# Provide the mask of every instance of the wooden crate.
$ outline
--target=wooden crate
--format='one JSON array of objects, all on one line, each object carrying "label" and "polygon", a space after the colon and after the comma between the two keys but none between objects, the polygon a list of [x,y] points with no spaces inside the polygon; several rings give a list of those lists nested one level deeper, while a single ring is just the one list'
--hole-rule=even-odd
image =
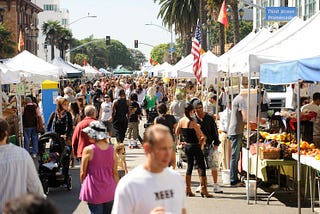
[{"label": "wooden crate", "polygon": [[280,159],[280,150],[281,152],[280,148],[276,150],[271,152],[269,151],[265,151],[260,148],[259,155],[260,153],[260,158],[261,160],[266,159]]}]

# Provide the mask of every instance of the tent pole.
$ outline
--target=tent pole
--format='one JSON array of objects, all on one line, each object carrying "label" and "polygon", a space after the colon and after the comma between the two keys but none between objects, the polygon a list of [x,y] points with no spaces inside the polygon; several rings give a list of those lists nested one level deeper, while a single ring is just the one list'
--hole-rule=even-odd
[{"label": "tent pole", "polygon": [[247,181],[246,185],[247,185],[246,191],[247,199],[247,204],[250,204],[250,200],[249,196],[250,188],[249,182],[250,176],[250,158],[249,154],[250,146],[250,126],[250,95],[251,83],[251,79],[250,70],[248,73],[248,88],[247,107],[247,140],[246,144],[247,156]]},{"label": "tent pole", "polygon": [[297,151],[298,155],[297,166],[297,184],[298,188],[297,189],[298,199],[297,204],[298,202],[298,214],[301,214],[301,198],[300,194],[301,190],[301,174],[300,169],[301,171],[300,164],[300,139],[301,135],[300,130],[300,83],[298,79],[297,84],[298,89],[297,92],[297,110],[296,108],[297,114],[297,144],[298,146]]},{"label": "tent pole", "polygon": [[[259,80],[259,87],[257,91],[258,109],[257,127],[257,133],[256,150],[256,177],[256,186],[257,184],[258,167],[259,148],[259,137],[260,125],[260,121],[261,113],[260,115],[261,109],[261,102],[260,100],[262,96],[261,97],[261,92],[262,86]],[[257,188],[255,188],[255,202],[257,205]]]}]

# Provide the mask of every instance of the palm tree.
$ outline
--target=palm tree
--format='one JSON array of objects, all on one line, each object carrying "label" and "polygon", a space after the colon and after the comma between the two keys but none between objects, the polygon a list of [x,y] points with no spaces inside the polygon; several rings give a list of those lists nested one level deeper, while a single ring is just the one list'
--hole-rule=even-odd
[{"label": "palm tree", "polygon": [[60,51],[60,56],[63,60],[65,57],[65,51],[69,49],[71,43],[72,37],[72,33],[69,29],[63,28],[62,28],[59,33],[58,40],[57,39],[58,44],[58,48]]},{"label": "palm tree", "polygon": [[199,17],[201,26],[205,26],[206,27],[202,29],[201,34],[202,42],[201,46],[206,52],[208,49],[207,45],[208,47],[206,40],[207,42],[207,32],[208,28],[207,23],[207,15],[206,8],[207,0],[200,0],[199,7]]},{"label": "palm tree", "polygon": [[42,26],[42,33],[45,37],[45,40],[47,44],[51,46],[51,60],[53,60],[55,58],[54,53],[54,48],[57,43],[58,39],[59,39],[59,35],[62,29],[62,27],[59,22],[60,21],[55,21],[49,20],[48,22],[44,22]]},{"label": "palm tree", "polygon": [[[206,5],[207,15],[212,23],[217,20],[220,10],[222,3],[222,1],[221,0],[217,2],[217,1],[212,0],[208,0]],[[220,54],[222,55],[225,51],[225,29],[223,24],[219,23],[219,34]]]},{"label": "palm tree", "polygon": [[236,0],[229,0],[229,5],[231,6],[232,18],[233,24],[234,38],[234,42],[233,40],[234,45],[238,43],[240,40],[239,26],[239,22],[238,5],[238,1]]},{"label": "palm tree", "polygon": [[185,56],[189,54],[191,49],[191,41],[194,34],[195,29],[197,20],[199,17],[199,10],[200,4],[198,0],[154,0],[154,2],[158,2],[161,7],[158,16],[162,18],[164,24],[170,28],[175,27],[175,33],[179,35],[181,40],[184,45],[183,50],[183,55]]}]

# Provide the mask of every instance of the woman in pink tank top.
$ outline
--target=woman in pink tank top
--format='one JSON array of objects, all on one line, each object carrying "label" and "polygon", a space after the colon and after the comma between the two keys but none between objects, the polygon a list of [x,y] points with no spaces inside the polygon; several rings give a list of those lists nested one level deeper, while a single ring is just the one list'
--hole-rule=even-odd
[{"label": "woman in pink tank top", "polygon": [[117,162],[114,157],[114,148],[109,143],[106,127],[100,121],[92,121],[89,126],[82,130],[83,132],[87,133],[92,144],[84,148],[82,156],[82,160],[80,172],[80,180],[82,184],[79,199],[87,202],[91,213],[98,214],[111,214],[114,197],[115,189],[119,179],[117,171]]}]

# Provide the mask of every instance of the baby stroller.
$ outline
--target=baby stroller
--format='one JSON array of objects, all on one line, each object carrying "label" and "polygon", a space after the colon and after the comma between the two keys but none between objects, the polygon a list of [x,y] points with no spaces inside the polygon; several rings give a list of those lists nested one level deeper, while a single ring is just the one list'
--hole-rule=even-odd
[{"label": "baby stroller", "polygon": [[147,123],[144,124],[144,128],[147,128],[154,123],[154,119],[158,116],[158,114],[156,106],[153,107],[148,111],[147,116]]},{"label": "baby stroller", "polygon": [[183,168],[183,162],[185,162],[186,164],[187,160],[184,150],[184,144],[185,144],[184,142],[180,142],[177,146],[177,159],[176,157],[177,161],[177,167],[179,168]]},{"label": "baby stroller", "polygon": [[40,136],[38,144],[39,146],[39,175],[43,188],[45,194],[49,194],[49,187],[59,187],[65,185],[70,192],[72,188],[72,177],[68,173],[71,151],[69,147],[65,145],[64,139],[59,136],[55,133],[51,132],[48,132]]}]

